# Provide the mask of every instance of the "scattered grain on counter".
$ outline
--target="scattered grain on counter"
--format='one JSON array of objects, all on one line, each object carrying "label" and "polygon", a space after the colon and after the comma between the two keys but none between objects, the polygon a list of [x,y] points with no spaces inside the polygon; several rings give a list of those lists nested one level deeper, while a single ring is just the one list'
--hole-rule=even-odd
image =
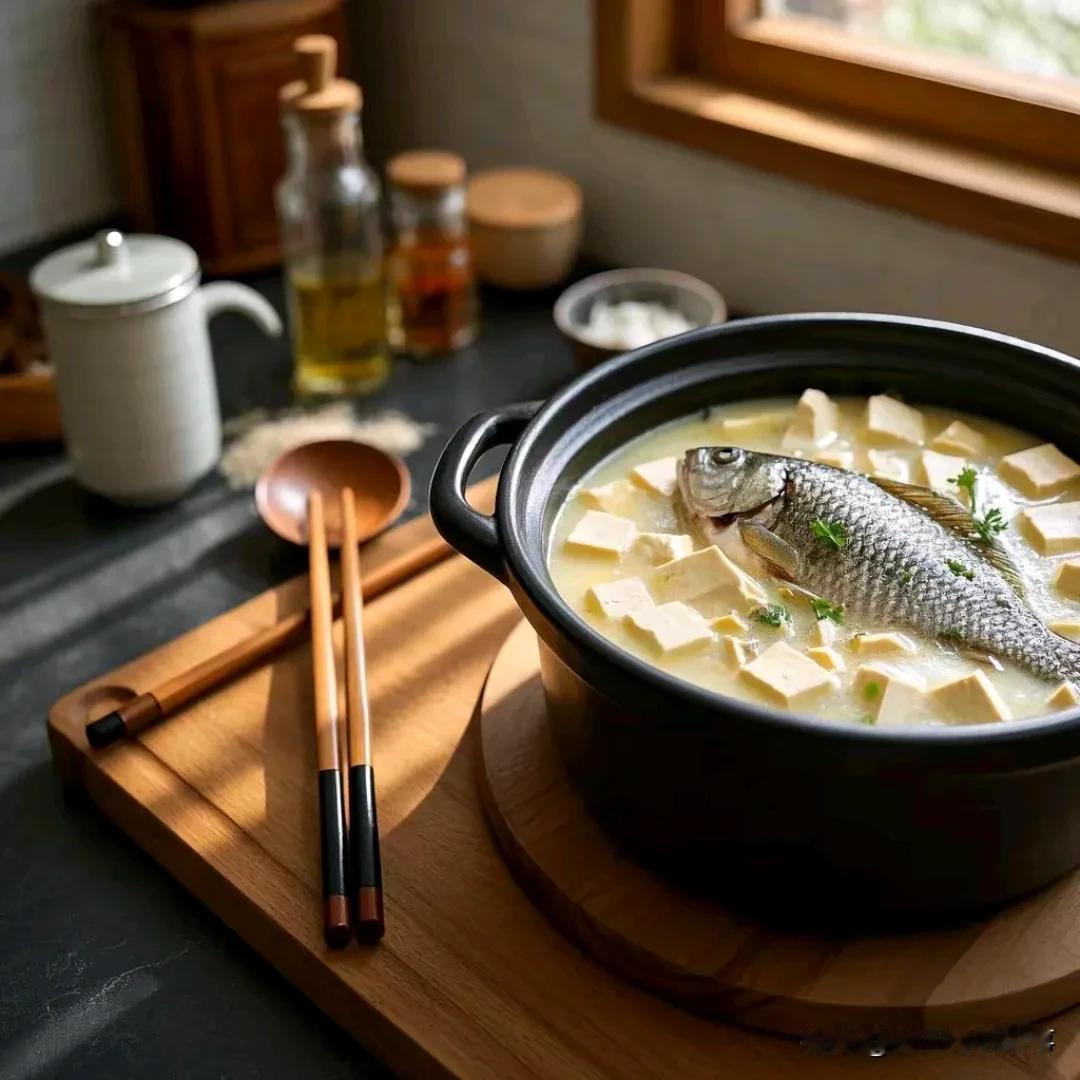
[{"label": "scattered grain on counter", "polygon": [[225,436],[231,439],[222,456],[218,469],[232,488],[237,489],[253,486],[261,473],[278,455],[299,445],[327,439],[350,439],[364,442],[390,453],[405,456],[420,448],[437,429],[435,425],[419,422],[396,410],[389,410],[362,417],[356,417],[350,402],[335,402],[313,410],[293,410],[272,415],[265,410],[256,410],[231,420],[225,424]]}]

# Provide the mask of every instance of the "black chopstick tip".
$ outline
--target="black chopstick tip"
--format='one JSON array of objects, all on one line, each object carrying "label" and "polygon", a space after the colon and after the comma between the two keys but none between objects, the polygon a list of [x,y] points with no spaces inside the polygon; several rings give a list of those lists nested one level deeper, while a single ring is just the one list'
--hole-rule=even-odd
[{"label": "black chopstick tip", "polygon": [[93,749],[102,749],[119,741],[127,736],[128,730],[124,720],[118,711],[114,711],[86,725],[85,731],[88,742]]},{"label": "black chopstick tip", "polygon": [[341,895],[325,897],[323,912],[324,939],[328,947],[332,949],[342,949],[348,945],[353,936],[353,932],[349,920],[348,902],[346,897]]}]

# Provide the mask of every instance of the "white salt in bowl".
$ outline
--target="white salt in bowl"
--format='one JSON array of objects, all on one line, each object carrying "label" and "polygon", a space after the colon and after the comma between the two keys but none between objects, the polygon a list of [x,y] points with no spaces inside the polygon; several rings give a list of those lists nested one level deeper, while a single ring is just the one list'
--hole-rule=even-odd
[{"label": "white salt in bowl", "polygon": [[727,320],[727,308],[723,296],[709,285],[693,276],[676,271],[648,268],[628,268],[595,274],[576,283],[565,290],[555,303],[553,311],[554,321],[573,349],[576,365],[584,370],[627,350],[620,347],[608,347],[592,342],[585,331],[594,305],[599,302],[611,305],[627,302],[661,305],[680,314],[693,328],[722,323]]}]

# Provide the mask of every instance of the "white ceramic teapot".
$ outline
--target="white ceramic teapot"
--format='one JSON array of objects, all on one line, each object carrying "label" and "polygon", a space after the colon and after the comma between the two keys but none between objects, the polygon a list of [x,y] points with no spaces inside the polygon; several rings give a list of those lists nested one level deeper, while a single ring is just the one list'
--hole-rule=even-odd
[{"label": "white ceramic teapot", "polygon": [[120,503],[155,506],[178,498],[217,463],[221,448],[221,421],[207,323],[218,311],[235,310],[249,315],[268,335],[280,335],[283,326],[273,307],[251,288],[231,281],[201,285],[197,255],[188,245],[169,237],[123,234],[109,229],[91,240],[48,255],[33,271],[30,284],[41,301],[49,357],[55,367],[64,436],[76,479],[85,487]]}]

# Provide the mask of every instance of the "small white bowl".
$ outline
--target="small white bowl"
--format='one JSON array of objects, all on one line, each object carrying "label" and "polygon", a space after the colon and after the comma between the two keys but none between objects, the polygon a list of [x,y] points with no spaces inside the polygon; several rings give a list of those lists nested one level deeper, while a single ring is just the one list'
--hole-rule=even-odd
[{"label": "small white bowl", "polygon": [[633,268],[609,271],[587,277],[566,289],[557,300],[553,308],[554,321],[564,336],[572,344],[576,363],[582,369],[590,368],[626,350],[595,345],[582,335],[593,305],[599,300],[610,304],[628,301],[661,304],[680,313],[694,328],[721,323],[727,320],[726,304],[720,293],[701,280],[682,272],[648,268]]}]

